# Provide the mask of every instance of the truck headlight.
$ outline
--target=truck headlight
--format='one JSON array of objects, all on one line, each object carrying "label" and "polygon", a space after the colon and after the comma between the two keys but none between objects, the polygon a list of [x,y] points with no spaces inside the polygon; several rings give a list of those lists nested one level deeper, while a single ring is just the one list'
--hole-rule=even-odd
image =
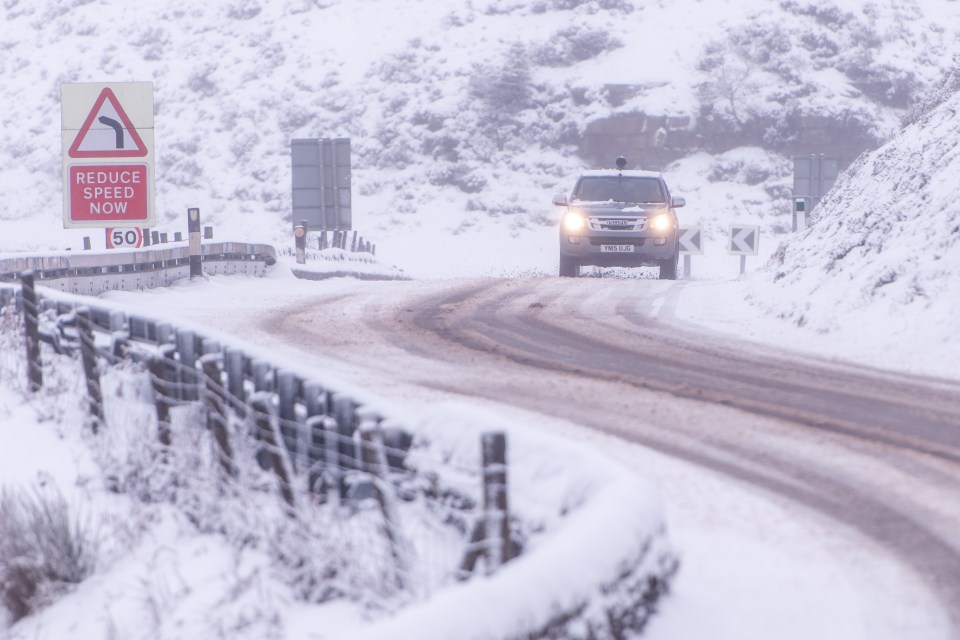
[{"label": "truck headlight", "polygon": [[647,223],[648,229],[656,231],[669,231],[672,227],[672,220],[669,214],[659,214],[648,219]]},{"label": "truck headlight", "polygon": [[586,225],[586,220],[583,214],[577,211],[568,211],[564,217],[563,224],[564,229],[568,232],[575,232],[584,229]]}]

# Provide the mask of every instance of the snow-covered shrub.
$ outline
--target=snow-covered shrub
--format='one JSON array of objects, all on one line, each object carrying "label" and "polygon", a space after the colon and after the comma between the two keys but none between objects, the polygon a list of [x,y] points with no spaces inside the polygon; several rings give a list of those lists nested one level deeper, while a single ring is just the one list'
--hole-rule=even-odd
[{"label": "snow-covered shrub", "polygon": [[469,96],[478,106],[478,126],[495,144],[498,151],[503,151],[509,138],[517,133],[520,127],[517,117],[522,110],[531,106],[532,89],[531,84],[531,72],[526,49],[523,45],[514,44],[498,63],[475,64],[470,79]]},{"label": "snow-covered shrub", "polygon": [[0,377],[6,385],[19,391],[25,391],[26,373],[25,348],[23,343],[22,314],[18,314],[12,302],[0,308]]},{"label": "snow-covered shrub", "polygon": [[73,585],[81,582],[93,572],[98,559],[98,536],[90,520],[79,510],[70,506],[62,495],[51,485],[28,491],[5,489],[0,494],[0,599],[16,621],[50,602]]},{"label": "snow-covered shrub", "polygon": [[[699,84],[700,126],[713,148],[721,148],[731,143],[760,145],[782,150],[810,127],[809,120],[831,122],[836,134],[860,148],[874,145],[892,132],[894,124],[888,114],[909,107],[929,81],[924,70],[939,66],[935,52],[943,50],[937,31],[926,28],[915,3],[872,5],[857,14],[838,7],[836,3],[817,0],[783,0],[779,11],[761,10],[728,30],[723,38],[706,43],[697,64],[703,78]],[[905,50],[903,55],[878,55],[878,51]],[[784,20],[784,10],[791,19]]]},{"label": "snow-covered shrub", "polygon": [[904,116],[902,124],[906,127],[917,122],[948,99],[960,91],[960,54],[953,57],[953,66],[945,75],[940,85],[917,102]]},{"label": "snow-covered shrub", "polygon": [[561,29],[556,32],[544,43],[532,48],[530,56],[535,64],[550,67],[565,67],[597,56],[604,52],[613,50],[622,46],[622,41],[611,35],[607,29],[596,28],[583,24],[576,24]]}]

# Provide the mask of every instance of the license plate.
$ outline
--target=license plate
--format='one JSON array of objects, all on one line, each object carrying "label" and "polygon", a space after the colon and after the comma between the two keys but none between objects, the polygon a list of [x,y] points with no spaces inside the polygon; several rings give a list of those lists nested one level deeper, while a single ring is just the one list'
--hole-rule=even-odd
[{"label": "license plate", "polygon": [[601,245],[601,252],[608,253],[617,253],[634,252],[634,245]]}]

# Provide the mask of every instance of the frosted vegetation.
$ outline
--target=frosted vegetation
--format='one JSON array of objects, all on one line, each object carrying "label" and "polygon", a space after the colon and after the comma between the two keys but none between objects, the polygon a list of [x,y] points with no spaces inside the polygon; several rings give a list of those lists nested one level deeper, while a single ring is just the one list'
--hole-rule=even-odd
[{"label": "frosted vegetation", "polygon": [[[634,0],[476,0],[427,6],[411,1],[345,2],[232,0],[198,4],[182,0],[141,6],[113,3],[7,1],[0,10],[6,28],[0,43],[0,64],[14,96],[3,113],[7,134],[1,142],[0,223],[31,216],[54,228],[60,215],[59,88],[61,81],[152,80],[156,86],[159,212],[162,225],[199,203],[210,222],[270,240],[282,234],[289,211],[289,139],[297,137],[352,137],[355,158],[354,194],[370,233],[418,226],[425,210],[443,211],[450,231],[467,233],[479,220],[494,219],[516,230],[555,223],[549,200],[582,165],[575,148],[589,122],[628,111],[686,117],[702,138],[702,151],[720,155],[740,147],[761,147],[744,170],[729,171],[729,156],[703,171],[685,172],[686,160],[665,169],[682,174],[691,191],[710,190],[709,183],[721,182],[725,211],[691,198],[685,221],[725,224],[730,216],[760,218],[772,232],[781,231],[772,216],[789,210],[784,178],[789,169],[787,152],[806,116],[842,121],[853,145],[875,145],[897,130],[900,118],[940,77],[956,35],[919,1],[794,0],[716,3],[713,13],[698,1],[645,3]],[[29,234],[21,227],[4,235],[0,250],[61,247],[57,232]],[[634,86],[631,97],[619,104],[608,90],[610,83]]]}]

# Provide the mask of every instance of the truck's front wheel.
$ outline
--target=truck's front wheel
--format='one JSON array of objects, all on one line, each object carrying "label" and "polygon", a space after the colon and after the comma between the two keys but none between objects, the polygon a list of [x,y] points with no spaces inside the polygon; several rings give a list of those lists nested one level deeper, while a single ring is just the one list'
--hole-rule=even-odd
[{"label": "truck's front wheel", "polygon": [[673,258],[668,259],[661,262],[659,268],[659,279],[673,280],[677,280],[678,264],[678,254],[675,254]]},{"label": "truck's front wheel", "polygon": [[559,277],[578,277],[579,273],[580,267],[576,260],[570,257],[561,255],[559,262]]}]

